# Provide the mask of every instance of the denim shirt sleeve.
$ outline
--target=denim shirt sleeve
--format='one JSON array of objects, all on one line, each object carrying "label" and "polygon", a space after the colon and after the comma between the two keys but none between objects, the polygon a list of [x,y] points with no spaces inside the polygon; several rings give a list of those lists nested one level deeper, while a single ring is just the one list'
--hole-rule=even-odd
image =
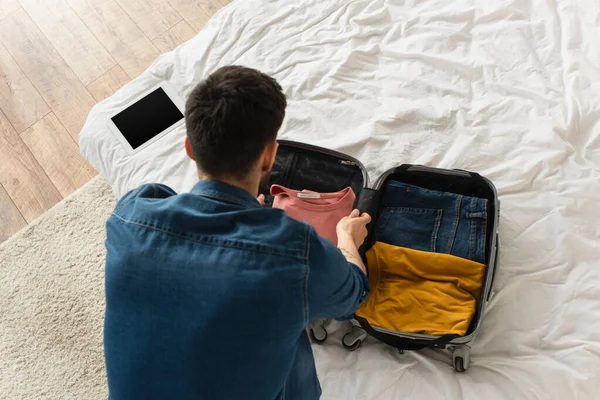
[{"label": "denim shirt sleeve", "polygon": [[365,300],[370,290],[368,279],[359,267],[352,263],[348,262],[341,252],[332,242],[317,235],[311,227],[309,242],[307,295],[309,321],[325,318],[350,319],[357,309],[361,302]]}]

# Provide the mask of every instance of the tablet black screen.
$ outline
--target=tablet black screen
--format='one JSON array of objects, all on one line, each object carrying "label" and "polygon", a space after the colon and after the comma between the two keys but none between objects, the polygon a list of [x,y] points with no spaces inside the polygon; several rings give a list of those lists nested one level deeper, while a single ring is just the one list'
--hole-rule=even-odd
[{"label": "tablet black screen", "polygon": [[181,112],[168,96],[162,88],[158,88],[112,118],[111,119],[134,150],[154,137],[164,130],[181,120],[183,116]]}]

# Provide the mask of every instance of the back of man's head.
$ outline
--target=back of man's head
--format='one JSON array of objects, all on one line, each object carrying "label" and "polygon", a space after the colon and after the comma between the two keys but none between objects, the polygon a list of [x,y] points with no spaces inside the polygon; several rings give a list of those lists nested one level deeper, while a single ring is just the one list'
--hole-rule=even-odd
[{"label": "back of man's head", "polygon": [[238,66],[229,66],[220,68],[199,84],[191,93],[186,103],[185,117],[188,137],[191,151],[201,173],[218,178],[230,177],[243,178],[255,164],[267,146],[275,141],[285,115],[286,99],[281,87],[273,78],[254,69]]}]

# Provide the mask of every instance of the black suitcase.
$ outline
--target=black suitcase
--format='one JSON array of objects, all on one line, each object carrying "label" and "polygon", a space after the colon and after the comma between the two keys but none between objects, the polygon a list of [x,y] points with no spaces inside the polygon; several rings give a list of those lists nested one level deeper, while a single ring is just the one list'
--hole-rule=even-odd
[{"label": "black suitcase", "polygon": [[[486,268],[481,298],[467,333],[463,336],[451,335],[437,336],[391,331],[370,325],[365,319],[355,316],[353,331],[345,335],[342,342],[347,349],[354,350],[359,347],[363,340],[369,335],[400,350],[416,350],[426,348],[449,349],[452,353],[453,365],[456,371],[462,372],[468,369],[470,345],[479,332],[486,305],[491,296],[499,250],[499,240],[497,232],[500,204],[495,187],[489,180],[476,173],[460,170],[441,169],[418,165],[403,164],[386,172],[371,185],[365,168],[360,161],[345,154],[323,148],[302,143],[280,140],[278,153],[269,179],[261,189],[261,193],[265,194],[267,207],[273,203],[268,189],[273,183],[297,190],[309,189],[318,192],[337,192],[349,186],[354,190],[356,197],[355,207],[370,214],[374,220],[368,225],[369,235],[360,250],[362,255],[374,244],[374,230],[379,214],[379,204],[382,190],[390,179],[429,189],[488,199],[488,207],[486,229],[485,262]],[[323,321],[315,321],[310,329],[312,340],[321,343],[327,337]]]}]

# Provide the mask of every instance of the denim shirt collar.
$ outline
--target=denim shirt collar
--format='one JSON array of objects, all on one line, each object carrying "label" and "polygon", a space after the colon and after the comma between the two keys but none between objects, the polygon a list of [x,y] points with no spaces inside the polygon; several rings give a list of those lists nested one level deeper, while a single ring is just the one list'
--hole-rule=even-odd
[{"label": "denim shirt collar", "polygon": [[191,189],[190,193],[213,199],[219,201],[227,202],[247,208],[260,208],[261,206],[257,199],[253,197],[250,193],[243,189],[226,183],[208,180],[201,180]]}]

